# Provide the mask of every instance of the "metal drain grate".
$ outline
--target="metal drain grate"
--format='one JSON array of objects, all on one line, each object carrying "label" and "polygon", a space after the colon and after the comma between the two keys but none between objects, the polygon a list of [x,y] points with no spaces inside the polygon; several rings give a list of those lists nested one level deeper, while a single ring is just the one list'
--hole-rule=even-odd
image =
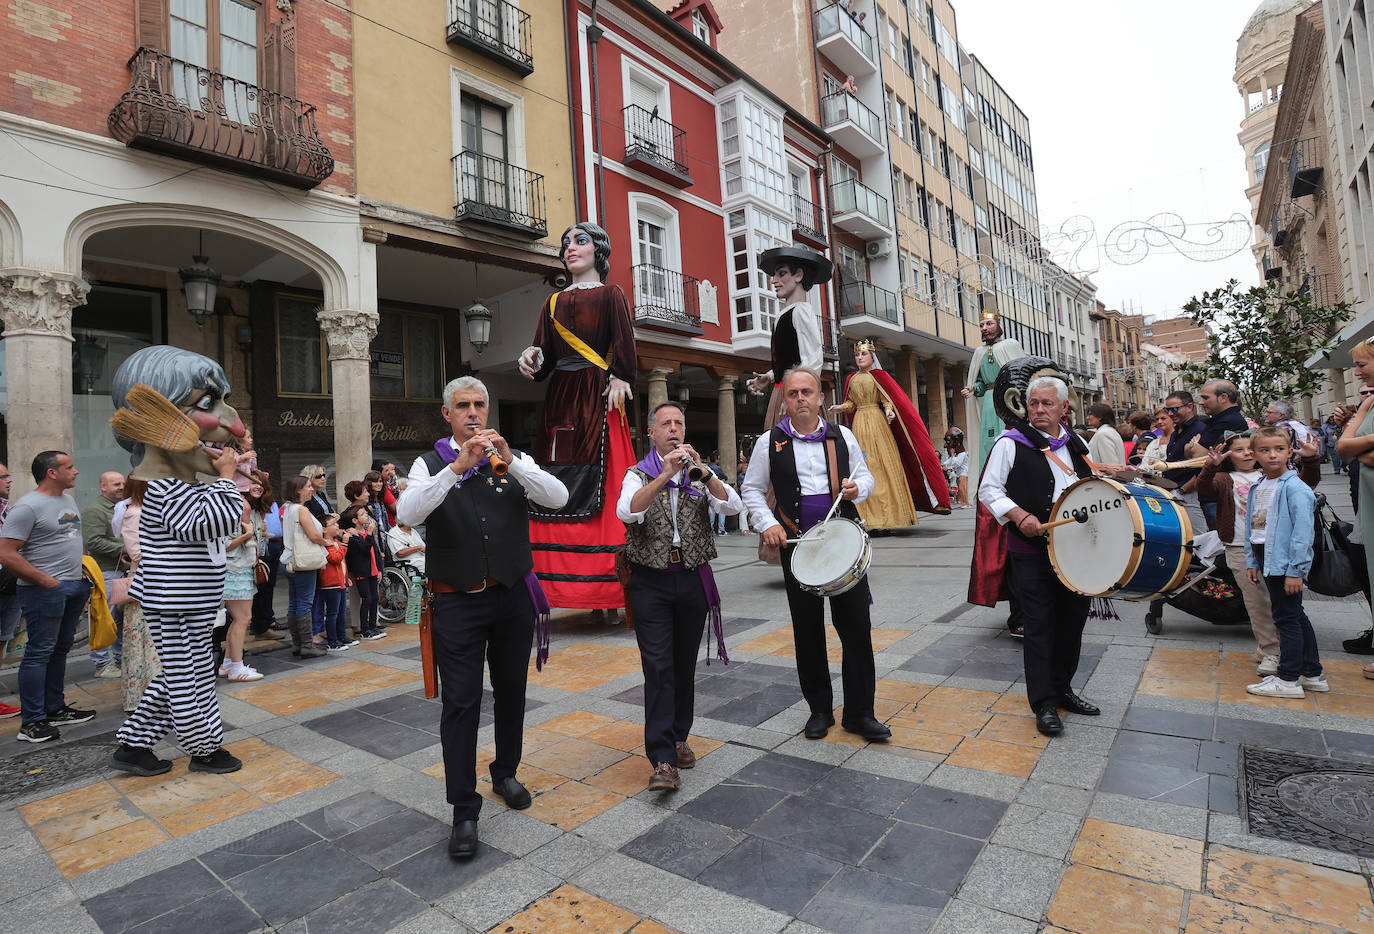
[{"label": "metal drain grate", "polygon": [[1243,745],[1241,781],[1245,799],[1248,831],[1254,834],[1364,857],[1374,857],[1374,764],[1358,763]]}]

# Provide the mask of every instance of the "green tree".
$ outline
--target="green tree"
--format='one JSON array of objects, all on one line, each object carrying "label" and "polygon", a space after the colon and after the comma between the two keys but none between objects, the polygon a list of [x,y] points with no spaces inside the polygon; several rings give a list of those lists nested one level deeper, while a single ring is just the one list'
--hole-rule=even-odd
[{"label": "green tree", "polygon": [[1327,344],[1348,317],[1348,304],[1320,305],[1306,289],[1285,291],[1275,284],[1243,288],[1233,279],[1224,287],[1191,299],[1182,309],[1194,323],[1205,327],[1212,336],[1209,353],[1205,360],[1179,368],[1185,384],[1197,386],[1214,377],[1230,380],[1240,389],[1242,411],[1256,418],[1273,400],[1311,396],[1323,389],[1327,379],[1326,372],[1307,368],[1304,361]]}]

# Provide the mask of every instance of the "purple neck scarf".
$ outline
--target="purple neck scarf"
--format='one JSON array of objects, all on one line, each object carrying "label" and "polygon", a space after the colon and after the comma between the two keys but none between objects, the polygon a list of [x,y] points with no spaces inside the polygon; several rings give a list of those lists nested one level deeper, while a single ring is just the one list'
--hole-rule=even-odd
[{"label": "purple neck scarf", "polygon": [[[1003,436],[1011,438],[1014,442],[1035,450],[1040,450],[1028,437],[1019,430],[1013,428],[1006,431]],[[1059,437],[1053,438],[1045,435],[1050,451],[1057,451],[1069,444],[1070,433],[1066,431]]]},{"label": "purple neck scarf", "polygon": [[805,435],[801,434],[793,427],[789,416],[784,416],[777,425],[787,434],[796,440],[814,442],[824,440],[826,425],[825,419],[821,419],[813,432]]},{"label": "purple neck scarf", "polygon": [[[539,581],[532,569],[524,575],[523,580],[535,611],[536,670],[542,671],[543,663],[548,660],[551,640],[551,607]],[[444,462],[450,465],[457,460],[457,452],[452,445],[450,437],[436,441],[434,448]],[[487,458],[483,458],[475,466],[464,473],[457,482],[459,486],[476,473],[478,469],[489,462]]]},{"label": "purple neck scarf", "polygon": [[[643,471],[651,478],[657,478],[664,468],[662,458],[655,448],[651,448],[646,456],[636,464],[636,467]],[[691,487],[684,468],[677,477],[667,482],[666,486],[680,490],[688,495],[700,497],[704,494]]]}]

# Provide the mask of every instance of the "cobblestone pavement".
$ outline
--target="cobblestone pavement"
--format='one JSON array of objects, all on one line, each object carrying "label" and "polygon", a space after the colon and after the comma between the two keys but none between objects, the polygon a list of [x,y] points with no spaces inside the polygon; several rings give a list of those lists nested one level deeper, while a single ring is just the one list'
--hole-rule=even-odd
[{"label": "cobblestone pavement", "polygon": [[[697,764],[676,794],[647,793],[648,764],[642,756],[642,684],[633,634],[566,613],[557,620],[551,664],[531,674],[523,778],[536,796],[529,811],[509,811],[487,791],[478,857],[465,865],[449,861],[436,702],[423,700],[414,630],[393,625],[390,638],[339,656],[301,662],[280,651],[256,658],[267,680],[221,689],[231,748],[246,764],[231,776],[187,774],[184,756],[166,777],[132,778],[13,741],[17,720],[0,721],[0,750],[12,779],[0,817],[0,929],[7,931],[248,931],[565,932],[967,932],[1074,931],[1298,932],[1374,930],[1368,858],[1371,779],[1359,769],[1374,766],[1374,686],[1339,644],[1370,624],[1362,601],[1309,601],[1333,691],[1298,702],[1252,698],[1243,687],[1254,678],[1248,629],[1210,625],[1168,608],[1161,636],[1145,633],[1142,606],[1117,603],[1121,621],[1090,621],[1077,683],[1103,716],[1067,718],[1065,734],[1049,742],[1037,733],[1024,699],[1019,645],[1004,633],[1004,613],[964,603],[972,524],[972,509],[873,542],[878,715],[893,727],[892,742],[872,745],[837,729],[824,741],[806,742],[780,573],[753,562],[754,538],[723,537],[717,563],[732,664],[698,666]],[[1367,820],[1335,821],[1347,852],[1298,843],[1286,827],[1247,823],[1243,764],[1251,748],[1275,749],[1323,759],[1330,800]],[[116,685],[85,679],[90,665],[74,654],[69,702],[102,711],[94,723],[67,731],[60,749],[110,733],[120,722]],[[1288,795],[1281,780],[1269,797],[1322,821],[1323,794]],[[1343,483],[1327,479],[1322,488],[1349,518]]]}]

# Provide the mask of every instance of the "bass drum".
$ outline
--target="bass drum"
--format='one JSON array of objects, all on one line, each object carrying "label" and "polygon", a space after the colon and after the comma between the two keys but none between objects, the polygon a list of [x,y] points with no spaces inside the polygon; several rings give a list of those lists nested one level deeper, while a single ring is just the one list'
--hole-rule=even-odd
[{"label": "bass drum", "polygon": [[859,523],[840,517],[834,517],[813,527],[804,534],[793,550],[791,557],[791,571],[801,589],[822,596],[836,596],[846,592],[858,584],[867,572],[871,558],[869,535]]},{"label": "bass drum", "polygon": [[1049,556],[1057,576],[1066,587],[1084,596],[1145,601],[1167,596],[1183,585],[1189,569],[1193,529],[1183,505],[1162,489],[1137,482],[1125,484],[1102,476],[1079,479],[1064,490],[1052,509],[1051,520],[1068,519],[1086,513],[1087,521],[1063,524],[1049,529]]}]

